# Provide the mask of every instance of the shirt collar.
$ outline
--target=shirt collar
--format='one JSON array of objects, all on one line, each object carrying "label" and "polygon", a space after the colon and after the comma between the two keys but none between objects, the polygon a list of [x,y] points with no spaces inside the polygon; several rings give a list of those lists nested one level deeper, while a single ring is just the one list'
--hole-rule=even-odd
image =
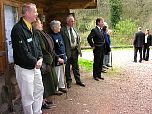
[{"label": "shirt collar", "polygon": [[73,27],[72,27],[67,26],[67,28],[69,31],[71,27],[73,29]]},{"label": "shirt collar", "polygon": [[23,17],[23,20],[27,26],[30,31],[32,32],[32,27],[31,23],[30,23],[25,19]]},{"label": "shirt collar", "polygon": [[97,26],[99,29],[103,29],[101,27]]}]

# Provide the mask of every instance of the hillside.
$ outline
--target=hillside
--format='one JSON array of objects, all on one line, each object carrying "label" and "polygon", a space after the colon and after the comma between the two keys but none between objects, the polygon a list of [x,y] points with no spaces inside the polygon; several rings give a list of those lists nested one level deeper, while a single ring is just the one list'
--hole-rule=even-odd
[{"label": "hillside", "polygon": [[[133,40],[134,34],[137,30],[137,29],[140,25],[143,29],[143,32],[146,28],[150,29],[150,33],[152,29],[152,12],[151,14],[152,8],[152,0],[122,0],[122,12],[120,16],[120,20],[116,28],[112,28],[111,26],[111,22],[110,15],[111,14],[110,9],[110,0],[98,0],[98,2],[97,9],[83,9],[71,10],[72,13],[75,13],[76,20],[76,27],[78,30],[82,38],[82,45],[86,46],[88,44],[86,40],[86,38],[90,31],[95,25],[95,19],[98,17],[103,17],[108,24],[110,29],[114,30],[113,31],[113,36],[111,36],[113,44],[114,45],[131,45]],[[118,0],[114,0],[112,1],[116,1]]]}]

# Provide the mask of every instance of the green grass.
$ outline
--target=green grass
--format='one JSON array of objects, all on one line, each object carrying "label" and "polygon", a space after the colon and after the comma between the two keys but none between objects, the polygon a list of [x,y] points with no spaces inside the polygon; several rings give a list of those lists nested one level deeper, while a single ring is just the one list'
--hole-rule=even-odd
[{"label": "green grass", "polygon": [[93,49],[83,49],[82,52],[88,52],[93,51]]},{"label": "green grass", "polygon": [[116,51],[125,50],[133,50],[133,48],[112,48],[112,51]]},{"label": "green grass", "polygon": [[93,62],[85,59],[79,58],[79,63],[80,67],[89,72],[93,70],[93,65],[92,67],[93,63]]},{"label": "green grass", "polygon": [[[83,71],[84,70],[86,72],[92,72],[93,70],[93,62],[92,61],[80,58],[79,59],[79,63],[80,69],[81,67]],[[119,75],[122,71],[123,72],[121,69],[121,68],[114,66],[111,68],[111,66],[108,70],[107,68],[107,72],[106,75],[109,76],[113,76],[111,77]]]},{"label": "green grass", "polygon": [[[112,51],[116,51],[125,50],[133,50],[133,48],[112,48]],[[82,52],[88,52],[93,51],[93,49],[83,49]]]}]

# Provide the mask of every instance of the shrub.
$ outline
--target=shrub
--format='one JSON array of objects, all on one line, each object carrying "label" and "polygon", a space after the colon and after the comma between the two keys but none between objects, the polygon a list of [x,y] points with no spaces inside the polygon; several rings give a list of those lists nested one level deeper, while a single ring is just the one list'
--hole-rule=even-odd
[{"label": "shrub", "polygon": [[116,46],[121,45],[132,45],[132,41],[133,41],[134,34],[136,30],[137,29],[136,24],[135,22],[129,19],[130,20],[125,19],[127,20],[119,21],[118,23],[113,31],[113,35],[111,37],[112,41],[112,45],[118,45]]}]

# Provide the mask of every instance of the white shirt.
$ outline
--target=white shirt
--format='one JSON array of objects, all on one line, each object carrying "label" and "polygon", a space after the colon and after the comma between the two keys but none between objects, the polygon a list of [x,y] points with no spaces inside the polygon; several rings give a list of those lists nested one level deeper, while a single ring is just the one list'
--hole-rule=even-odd
[{"label": "white shirt", "polygon": [[102,27],[101,29],[98,25],[97,27],[98,27],[101,32]]},{"label": "white shirt", "polygon": [[147,43],[147,39],[148,35],[149,34],[145,35],[145,43]]},{"label": "white shirt", "polygon": [[72,31],[75,41],[73,44],[71,41],[71,36],[70,31],[70,27],[67,27],[68,32],[70,40],[71,46],[72,47],[76,47],[77,43],[77,35],[74,29],[71,27]]}]

